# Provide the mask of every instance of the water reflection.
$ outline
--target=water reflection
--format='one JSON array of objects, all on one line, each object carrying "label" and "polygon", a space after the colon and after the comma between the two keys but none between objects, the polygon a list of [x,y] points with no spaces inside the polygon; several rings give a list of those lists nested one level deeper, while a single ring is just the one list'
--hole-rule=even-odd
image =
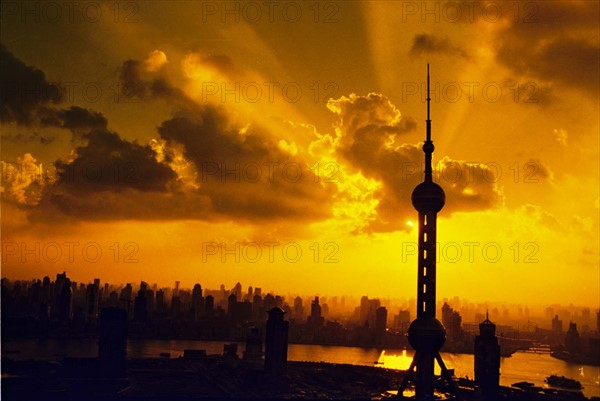
[{"label": "water reflection", "polygon": [[[568,363],[554,358],[547,354],[517,352],[511,358],[501,358],[501,384],[507,386],[520,381],[529,381],[540,387],[544,387],[546,377],[552,374],[574,378],[580,381],[584,387],[583,391],[588,397],[600,395],[600,367]],[[289,344],[288,359],[292,361],[327,362],[360,365],[376,366],[390,369],[407,370],[415,353],[411,350],[384,350],[372,348],[367,348]],[[47,340],[21,340],[2,343],[2,356],[18,359],[31,359],[60,360],[63,356],[80,357],[93,357],[97,355],[97,340],[81,339],[59,340],[49,339]],[[141,340],[128,342],[128,358],[158,358],[160,353],[167,352],[174,358],[182,356],[185,349],[204,349],[209,354],[222,354],[224,342],[215,341],[170,340]],[[443,359],[449,369],[454,369],[457,377],[473,377],[474,355],[441,353]],[[243,344],[238,344],[238,352],[243,349]],[[436,375],[441,372],[436,363]]]},{"label": "water reflection", "polygon": [[386,354],[386,350],[383,350],[380,355],[377,364],[380,367],[391,369],[406,370],[410,367],[413,357],[412,355],[408,355],[407,350],[402,350],[400,354]]}]

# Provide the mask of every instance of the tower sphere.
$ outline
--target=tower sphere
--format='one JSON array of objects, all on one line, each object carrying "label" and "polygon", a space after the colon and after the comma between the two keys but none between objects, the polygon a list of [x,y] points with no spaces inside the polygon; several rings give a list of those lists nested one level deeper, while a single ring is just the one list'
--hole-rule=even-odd
[{"label": "tower sphere", "polygon": [[414,188],[412,195],[412,203],[415,209],[420,213],[424,213],[424,214],[433,212],[437,213],[442,209],[445,203],[445,194],[442,188],[437,184],[433,182],[422,182]]},{"label": "tower sphere", "polygon": [[408,330],[408,339],[411,346],[417,351],[421,351],[435,354],[440,350],[444,343],[446,338],[446,332],[441,322],[435,318],[419,317],[412,322]]}]

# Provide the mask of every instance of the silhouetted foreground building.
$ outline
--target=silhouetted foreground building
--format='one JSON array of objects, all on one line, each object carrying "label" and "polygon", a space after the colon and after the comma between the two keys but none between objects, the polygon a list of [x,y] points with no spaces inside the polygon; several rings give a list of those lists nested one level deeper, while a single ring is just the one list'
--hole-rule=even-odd
[{"label": "silhouetted foreground building", "polygon": [[99,362],[104,375],[117,377],[126,375],[127,363],[126,359],[127,353],[127,314],[125,310],[114,307],[101,309],[100,318],[99,337],[98,341],[99,351]]},{"label": "silhouetted foreground building", "polygon": [[269,315],[266,326],[265,345],[265,371],[271,373],[280,374],[285,373],[287,362],[288,336],[289,322],[283,320],[285,312],[280,308],[272,308],[268,313]]},{"label": "silhouetted foreground building", "polygon": [[482,401],[494,401],[498,399],[500,386],[499,382],[500,376],[500,347],[495,333],[496,329],[496,325],[490,321],[486,313],[486,318],[479,326],[480,333],[475,337],[474,366],[475,382]]},{"label": "silhouetted foreground building", "polygon": [[245,350],[243,354],[243,359],[250,361],[261,361],[263,353],[262,350],[262,336],[259,328],[255,327],[252,327],[247,335],[246,339],[246,343]]}]

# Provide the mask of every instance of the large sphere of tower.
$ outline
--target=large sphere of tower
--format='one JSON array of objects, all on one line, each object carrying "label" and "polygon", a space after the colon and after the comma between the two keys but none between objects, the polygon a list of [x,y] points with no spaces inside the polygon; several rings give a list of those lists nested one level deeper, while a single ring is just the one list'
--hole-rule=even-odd
[{"label": "large sphere of tower", "polygon": [[415,209],[420,213],[439,212],[445,204],[445,194],[442,188],[437,184],[433,182],[423,182],[416,186],[412,194],[412,203]]}]

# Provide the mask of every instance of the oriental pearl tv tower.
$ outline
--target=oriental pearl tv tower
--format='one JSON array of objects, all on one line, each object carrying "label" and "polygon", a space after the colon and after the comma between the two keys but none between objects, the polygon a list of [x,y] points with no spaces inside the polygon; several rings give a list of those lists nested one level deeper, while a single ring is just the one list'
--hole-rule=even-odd
[{"label": "oriental pearl tv tower", "polygon": [[403,396],[404,391],[409,381],[414,381],[415,386],[416,400],[423,401],[434,400],[434,361],[437,360],[441,368],[443,378],[447,378],[451,384],[450,375],[439,353],[446,337],[446,332],[440,321],[436,319],[436,224],[437,214],[443,207],[445,203],[445,193],[439,185],[433,182],[432,175],[432,155],[434,147],[431,137],[429,64],[427,70],[427,105],[426,138],[423,147],[425,155],[425,168],[424,181],[415,187],[412,194],[412,204],[419,214],[417,309],[417,317],[411,324],[408,330],[408,339],[415,352],[413,360],[400,387],[399,396]]}]

